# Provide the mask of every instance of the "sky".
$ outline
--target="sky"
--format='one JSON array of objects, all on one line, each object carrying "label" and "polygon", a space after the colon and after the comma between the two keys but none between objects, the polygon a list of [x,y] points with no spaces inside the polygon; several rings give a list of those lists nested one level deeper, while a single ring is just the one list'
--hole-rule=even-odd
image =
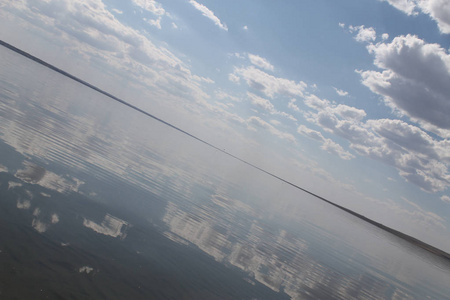
[{"label": "sky", "polygon": [[450,2],[446,0],[314,0],[256,1],[178,0],[162,1],[140,0],[41,0],[0,1],[0,38],[157,116],[192,134],[293,183],[384,224],[450,251],[450,102]]}]

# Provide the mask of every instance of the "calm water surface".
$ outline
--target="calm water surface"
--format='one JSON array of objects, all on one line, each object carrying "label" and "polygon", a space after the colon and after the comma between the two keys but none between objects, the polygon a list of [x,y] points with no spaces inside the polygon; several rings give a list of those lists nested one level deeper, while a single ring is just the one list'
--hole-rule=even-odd
[{"label": "calm water surface", "polygon": [[450,299],[450,263],[262,173],[161,124],[53,71],[47,69],[0,46],[0,299],[330,299]]}]

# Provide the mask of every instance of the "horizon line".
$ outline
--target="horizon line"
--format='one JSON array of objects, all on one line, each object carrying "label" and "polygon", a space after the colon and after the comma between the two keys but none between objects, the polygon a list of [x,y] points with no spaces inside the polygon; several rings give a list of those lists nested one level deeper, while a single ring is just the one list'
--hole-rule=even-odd
[{"label": "horizon line", "polygon": [[194,139],[237,160],[272,177],[281,181],[318,199],[329,204],[354,216],[394,235],[438,256],[443,257],[450,260],[450,254],[442,250],[406,234],[368,218],[365,216],[338,204],[335,203],[319,195],[300,186],[261,168],[210,143],[152,114],[128,102],[77,77],[41,59],[2,40],[0,40],[0,45],[56,72],[73,80],[130,108],[137,111]]}]

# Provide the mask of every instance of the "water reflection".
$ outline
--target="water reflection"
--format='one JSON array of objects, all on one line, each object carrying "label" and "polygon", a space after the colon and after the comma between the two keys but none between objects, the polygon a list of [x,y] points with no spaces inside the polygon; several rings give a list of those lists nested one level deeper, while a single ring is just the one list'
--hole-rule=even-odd
[{"label": "water reflection", "polygon": [[[449,294],[450,270],[449,262],[436,257],[333,207],[227,157],[159,124],[57,74],[23,59],[5,49],[0,49],[0,130],[2,218],[9,223],[1,231],[10,232],[19,225],[18,234],[29,238],[10,244],[5,250],[17,266],[29,266],[20,246],[33,244],[35,253],[51,253],[59,259],[34,258],[51,271],[41,273],[41,277],[53,274],[95,274],[99,289],[114,286],[121,291],[104,297],[117,298],[126,291],[135,299],[156,298],[172,298],[183,295],[193,299],[235,298],[296,299],[443,299]],[[80,283],[87,295],[97,295],[91,290]],[[33,229],[31,233],[22,228],[22,223]],[[35,265],[24,271],[35,273]],[[233,177],[228,174],[246,174]]]},{"label": "water reflection", "polygon": [[100,224],[88,219],[84,219],[83,224],[86,227],[91,229],[96,232],[104,235],[122,239],[126,238],[126,232],[129,226],[128,222],[120,219],[109,214],[107,214],[104,218]]}]

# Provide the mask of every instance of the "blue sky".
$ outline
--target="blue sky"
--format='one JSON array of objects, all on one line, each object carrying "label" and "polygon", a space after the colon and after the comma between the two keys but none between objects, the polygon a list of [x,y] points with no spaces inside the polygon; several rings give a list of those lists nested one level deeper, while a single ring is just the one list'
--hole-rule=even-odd
[{"label": "blue sky", "polygon": [[96,0],[78,1],[62,0],[22,1],[0,1],[0,38],[64,69],[236,155],[327,198],[376,220],[443,248],[450,249],[450,175],[448,170],[450,159],[450,3],[444,0],[274,1],[205,1]]}]

